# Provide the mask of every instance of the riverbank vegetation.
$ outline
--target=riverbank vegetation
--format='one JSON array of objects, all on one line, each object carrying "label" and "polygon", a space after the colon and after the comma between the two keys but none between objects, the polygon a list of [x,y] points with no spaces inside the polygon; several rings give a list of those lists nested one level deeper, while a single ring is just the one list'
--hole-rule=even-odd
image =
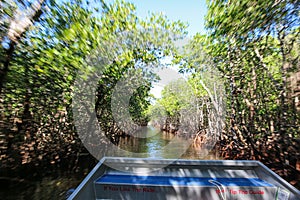
[{"label": "riverbank vegetation", "polygon": [[[219,140],[215,148],[224,159],[254,159],[262,161],[287,180],[299,188],[300,168],[299,88],[300,54],[300,5],[299,1],[207,1],[208,11],[206,18],[207,33],[197,33],[180,53],[174,43],[186,37],[186,24],[180,21],[174,22],[170,21],[162,14],[151,14],[145,20],[136,16],[134,4],[118,1],[110,5],[104,2],[76,1],[68,2],[40,0],[34,1],[0,1],[1,8],[0,19],[1,56],[0,71],[0,168],[3,175],[15,170],[16,174],[25,169],[63,168],[70,171],[78,169],[82,160],[89,160],[91,167],[95,161],[82,144],[75,126],[72,105],[93,121],[94,114],[106,136],[112,143],[117,144],[120,137],[127,134],[120,126],[132,131],[147,123],[153,116],[163,130],[185,136],[190,133],[200,142],[209,142],[211,137],[215,137]],[[189,75],[187,79],[171,83],[163,89],[161,98],[156,100],[156,104],[150,106],[152,82],[159,81],[154,69],[164,67],[162,59],[167,56],[171,56],[174,64],[179,65],[180,71]],[[123,99],[130,106],[124,107],[122,101],[113,101],[119,94],[116,88],[131,87],[130,99]],[[95,90],[91,92],[95,106],[91,108],[87,101],[91,98],[87,96],[75,100],[74,96],[93,89],[92,81],[85,81],[97,79]],[[133,123],[115,119],[114,112],[124,113],[127,108]],[[192,116],[187,117],[180,111],[188,109]],[[189,131],[178,128],[183,124],[187,125]],[[92,138],[86,135],[86,141],[95,142]],[[79,80],[84,80],[79,87],[75,87]],[[139,79],[141,75],[145,77],[142,85]],[[82,120],[82,126],[90,123]],[[84,130],[89,133],[93,130]]]}]

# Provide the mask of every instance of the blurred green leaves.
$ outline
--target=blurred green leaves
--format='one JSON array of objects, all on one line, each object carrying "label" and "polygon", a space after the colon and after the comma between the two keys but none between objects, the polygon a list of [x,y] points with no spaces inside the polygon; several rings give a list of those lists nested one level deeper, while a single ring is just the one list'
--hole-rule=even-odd
[{"label": "blurred green leaves", "polygon": [[[91,58],[96,58],[104,54],[108,60],[103,68],[103,73],[99,80],[96,95],[95,110],[99,122],[113,142],[117,142],[115,135],[121,135],[111,113],[111,95],[116,84],[129,70],[142,70],[148,83],[137,89],[130,101],[130,113],[134,121],[138,124],[144,124],[148,121],[145,111],[149,104],[148,98],[151,82],[156,78],[150,68],[160,67],[158,52],[166,55],[176,51],[174,41],[185,36],[185,23],[170,21],[162,14],[153,14],[146,19],[141,19],[136,16],[134,4],[121,1],[117,1],[111,4],[103,2],[92,2],[88,4],[84,1],[63,2],[59,1],[43,1],[38,18],[30,19],[31,25],[25,29],[20,38],[15,43],[8,38],[9,27],[19,12],[24,11],[31,6],[31,2],[25,2],[25,8],[19,1],[1,2],[0,25],[0,36],[2,44],[0,49],[1,55],[1,70],[5,68],[3,64],[5,60],[9,56],[6,73],[2,73],[5,79],[1,79],[4,87],[1,93],[1,139],[3,145],[0,162],[5,166],[22,164],[34,162],[38,165],[42,162],[39,158],[47,159],[51,164],[61,162],[54,158],[72,157],[82,147],[74,127],[70,107],[74,90],[73,83],[77,76],[88,77],[97,71],[97,66],[87,60]],[[8,158],[19,154],[21,158],[13,159]],[[109,53],[108,49],[113,49]]]}]

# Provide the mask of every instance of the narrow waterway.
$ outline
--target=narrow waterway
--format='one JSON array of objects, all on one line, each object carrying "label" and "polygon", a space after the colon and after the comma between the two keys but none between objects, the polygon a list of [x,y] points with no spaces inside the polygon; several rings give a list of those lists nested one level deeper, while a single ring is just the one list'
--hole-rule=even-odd
[{"label": "narrow waterway", "polygon": [[[202,160],[207,159],[212,160],[219,159],[214,152],[210,151],[210,149],[203,149],[199,144],[191,142],[187,142],[185,138],[182,138],[171,133],[164,132],[154,127],[149,126],[141,129],[134,134],[135,137],[129,137],[121,138],[119,144],[119,148],[123,150],[128,151],[128,155],[130,155],[130,152],[139,153],[135,154],[139,157],[158,158],[164,158],[168,159],[174,158],[191,159]],[[170,145],[171,141],[174,144]]]},{"label": "narrow waterway", "polygon": [[[120,150],[127,152],[127,156],[132,156],[132,153],[138,157],[161,158],[171,158],[194,159],[206,159],[213,160],[218,159],[215,154],[204,150],[196,144],[191,143],[191,145],[187,146],[184,138],[181,138],[173,134],[163,132],[153,127],[145,127],[133,134],[136,137],[127,137],[121,138],[118,146]],[[62,175],[65,173],[58,172],[57,174],[49,177],[45,177],[37,181],[17,180],[13,180],[7,184],[7,181],[0,181],[1,186],[0,193],[0,199],[7,200],[29,200],[66,199],[66,192],[71,188],[75,188],[82,180],[86,174]],[[183,152],[182,154],[177,152]],[[173,145],[169,144],[173,143]]]}]

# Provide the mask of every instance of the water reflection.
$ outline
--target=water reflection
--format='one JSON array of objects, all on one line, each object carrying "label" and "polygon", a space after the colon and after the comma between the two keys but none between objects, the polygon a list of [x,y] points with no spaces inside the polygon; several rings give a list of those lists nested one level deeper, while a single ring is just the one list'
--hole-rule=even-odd
[{"label": "water reflection", "polygon": [[66,191],[72,188],[77,186],[81,181],[84,176],[83,174],[79,175],[72,175],[62,175],[58,177],[45,177],[40,180],[30,180],[32,181],[22,179],[6,180],[0,178],[1,187],[0,192],[0,199],[3,200],[42,200],[40,199],[47,200],[51,200],[55,199],[57,200],[61,199],[62,200],[66,199]]},{"label": "water reflection", "polygon": [[[126,156],[131,157],[132,153],[144,153],[142,154],[138,154],[142,157],[157,158],[173,158],[196,159],[218,159],[216,155],[212,152],[210,152],[204,148],[192,142],[187,142],[185,138],[179,137],[171,133],[163,132],[156,128],[149,126],[145,127],[134,133],[134,137],[129,137],[121,138],[119,144],[120,152],[116,152],[116,154],[126,151],[127,152]],[[184,152],[181,156],[177,154]],[[172,140],[173,145],[169,144]],[[164,148],[167,146],[168,144],[168,148]]]}]

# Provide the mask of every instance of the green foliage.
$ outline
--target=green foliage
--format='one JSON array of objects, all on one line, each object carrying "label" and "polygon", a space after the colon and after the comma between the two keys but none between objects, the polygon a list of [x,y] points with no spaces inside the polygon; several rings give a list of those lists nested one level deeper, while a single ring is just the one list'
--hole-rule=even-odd
[{"label": "green foliage", "polygon": [[206,26],[211,30],[214,37],[225,36],[229,38],[242,39],[246,42],[249,39],[253,39],[258,38],[271,32],[278,28],[277,25],[285,25],[287,29],[291,30],[298,26],[299,26],[299,14],[298,12],[300,4],[296,1],[279,1],[275,2],[271,0],[261,1],[250,1],[252,0],[234,1],[221,0],[219,1],[207,1],[209,9],[206,18]]},{"label": "green foliage", "polygon": [[[275,148],[269,147],[277,142],[271,143],[268,138],[273,137],[275,133],[279,133],[280,136],[275,139],[284,146],[289,146],[290,143],[283,144],[284,137],[291,140],[296,136],[295,133],[299,131],[299,120],[293,120],[300,116],[296,111],[293,97],[288,88],[290,83],[288,82],[289,72],[295,71],[299,63],[299,42],[297,42],[299,35],[294,32],[299,29],[300,22],[299,11],[299,1],[252,1],[244,0],[242,1],[212,1],[208,2],[208,13],[206,17],[206,27],[210,30],[205,43],[205,48],[207,53],[212,59],[212,65],[219,69],[225,79],[226,92],[229,98],[227,107],[230,112],[230,116],[228,117],[226,139],[225,143],[232,141],[239,145],[239,149],[249,149],[250,154],[243,153],[236,155],[229,153],[232,157],[247,158],[262,158],[262,153],[271,149],[282,151]],[[281,162],[287,162],[285,157],[281,157]],[[200,44],[196,37],[193,41]]]},{"label": "green foliage", "polygon": [[[145,84],[135,90],[130,100],[129,110],[132,120],[139,125],[147,124],[148,119],[145,113],[149,105],[148,100],[151,82],[157,78],[151,69],[159,65],[160,56],[176,51],[173,42],[185,35],[185,25],[181,22],[171,22],[164,16],[160,14],[152,14],[148,19],[141,19],[136,16],[134,4],[121,1],[117,1],[112,4],[99,3],[87,4],[83,1],[67,2],[61,2],[47,1],[41,8],[42,13],[31,26],[26,28],[12,50],[11,59],[8,66],[8,72],[5,76],[5,85],[1,93],[1,111],[1,131],[0,138],[2,147],[0,161],[2,167],[35,162],[36,165],[61,163],[64,158],[70,158],[69,166],[76,163],[78,152],[84,151],[75,130],[70,107],[72,102],[72,95],[78,90],[73,86],[76,76],[81,76],[86,79],[98,71],[99,65],[90,62],[89,58],[98,58],[102,54],[107,61],[103,67],[103,72],[99,80],[96,95],[95,110],[100,124],[112,142],[117,142],[117,136],[122,134],[113,118],[111,111],[111,100],[115,85],[123,78],[131,78],[125,75],[132,71],[140,71],[145,79]],[[8,27],[15,14],[17,8],[25,9],[18,4],[1,1],[1,27],[0,32],[1,42],[7,40]],[[8,53],[4,42],[0,52]],[[1,57],[1,64],[5,57]]]},{"label": "green foliage", "polygon": [[192,95],[191,90],[188,85],[184,79],[179,79],[173,82],[172,82],[165,86],[161,93],[162,93],[162,98],[158,102],[159,104],[163,106],[165,110],[170,117],[178,115],[181,110],[186,108],[188,107],[191,100]]}]

